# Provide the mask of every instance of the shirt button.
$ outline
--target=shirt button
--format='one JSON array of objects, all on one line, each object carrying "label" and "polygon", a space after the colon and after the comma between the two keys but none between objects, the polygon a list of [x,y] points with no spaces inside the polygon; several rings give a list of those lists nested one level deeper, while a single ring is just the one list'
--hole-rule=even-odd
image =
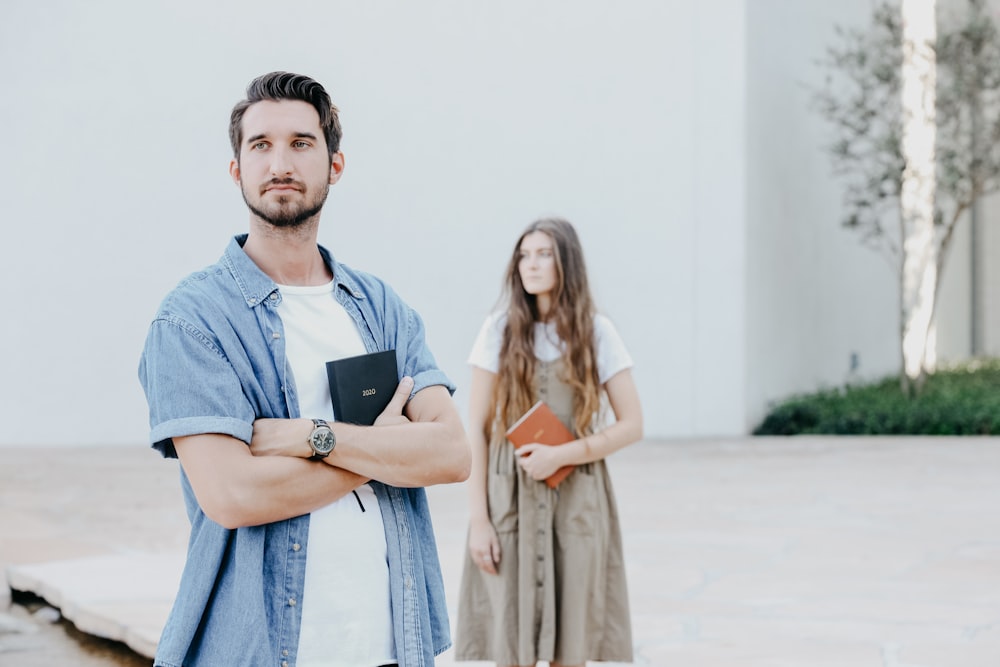
[{"label": "shirt button", "polygon": [[297,543],[294,543],[292,546],[292,550],[296,552],[300,551],[301,547],[301,545]]},{"label": "shirt button", "polygon": [[286,649],[282,651],[282,656],[286,657],[289,655],[289,651]]},{"label": "shirt button", "polygon": [[405,585],[408,589],[413,587],[413,583],[411,578],[408,574],[405,579]]},{"label": "shirt button", "polygon": [[275,293],[271,293],[269,297],[270,300],[273,301],[277,300],[277,294]]},{"label": "shirt button", "polygon": [[296,605],[296,600],[294,597],[289,599],[288,604],[293,607]]},{"label": "shirt button", "polygon": [[288,667],[289,663],[286,661],[282,661],[281,665],[283,666],[281,667]]}]

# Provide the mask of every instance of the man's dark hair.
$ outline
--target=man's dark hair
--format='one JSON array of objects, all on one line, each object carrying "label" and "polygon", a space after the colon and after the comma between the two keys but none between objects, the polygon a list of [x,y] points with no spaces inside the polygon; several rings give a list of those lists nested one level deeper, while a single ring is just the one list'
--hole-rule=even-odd
[{"label": "man's dark hair", "polygon": [[317,110],[329,153],[331,157],[338,152],[342,134],[337,107],[333,105],[330,97],[321,84],[304,75],[278,71],[256,77],[247,87],[246,98],[235,105],[232,111],[229,132],[235,159],[239,160],[242,140],[242,119],[247,109],[255,103],[266,100],[272,101],[291,100],[303,101],[311,105]]}]

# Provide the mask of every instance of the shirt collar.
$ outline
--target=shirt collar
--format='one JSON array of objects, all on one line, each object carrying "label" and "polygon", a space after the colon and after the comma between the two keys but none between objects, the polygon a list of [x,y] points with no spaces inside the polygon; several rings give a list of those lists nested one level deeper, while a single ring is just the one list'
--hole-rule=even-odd
[{"label": "shirt collar", "polygon": [[[243,249],[243,245],[248,238],[248,234],[239,234],[232,238],[224,253],[224,262],[234,278],[248,307],[254,307],[261,303],[278,290],[278,285],[258,267]],[[333,274],[335,283],[346,290],[355,298],[361,299],[365,297],[357,282],[342,265],[338,264],[331,253],[322,246],[318,246],[321,256]]]}]

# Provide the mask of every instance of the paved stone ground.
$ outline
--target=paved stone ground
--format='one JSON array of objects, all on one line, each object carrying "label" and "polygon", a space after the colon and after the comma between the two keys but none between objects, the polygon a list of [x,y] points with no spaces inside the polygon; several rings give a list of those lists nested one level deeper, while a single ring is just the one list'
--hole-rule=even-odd
[{"label": "paved stone ground", "polygon": [[[610,461],[622,515],[638,665],[716,667],[997,667],[1000,663],[1000,438],[757,438],[727,441],[645,441],[616,454]],[[139,446],[132,448],[0,448],[0,563],[13,587],[43,595],[11,606],[0,586],[0,665],[144,665],[169,604],[187,533],[174,464]],[[466,520],[464,484],[429,489],[452,615],[455,611]],[[29,614],[47,604],[57,607],[86,633],[65,621],[54,625]],[[488,663],[456,663],[448,651],[437,660],[439,667]],[[129,643],[134,649],[90,637],[101,633]]]}]

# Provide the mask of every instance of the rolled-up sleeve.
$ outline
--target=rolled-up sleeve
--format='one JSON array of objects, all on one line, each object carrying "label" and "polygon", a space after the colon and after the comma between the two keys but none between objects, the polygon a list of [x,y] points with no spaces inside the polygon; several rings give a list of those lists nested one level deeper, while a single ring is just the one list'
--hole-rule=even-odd
[{"label": "rolled-up sleeve", "polygon": [[207,433],[219,433],[233,436],[245,442],[250,441],[255,413],[243,390],[240,380],[231,363],[210,336],[176,317],[162,316],[152,321],[140,362],[139,375],[150,409],[150,441],[165,457],[176,457],[172,441],[174,437]]},{"label": "rolled-up sleeve", "polygon": [[[419,314],[401,301],[399,305],[402,311],[399,316],[405,321],[406,325],[399,328],[399,332],[403,334],[403,339],[399,341],[400,347],[405,350],[405,357],[402,361],[403,375],[408,375],[414,379],[413,394],[429,386],[440,385],[446,387],[450,394],[454,394],[456,387],[446,375],[437,365],[433,355],[426,343],[425,331],[423,321]],[[397,347],[397,360],[399,360],[398,351]]]}]

